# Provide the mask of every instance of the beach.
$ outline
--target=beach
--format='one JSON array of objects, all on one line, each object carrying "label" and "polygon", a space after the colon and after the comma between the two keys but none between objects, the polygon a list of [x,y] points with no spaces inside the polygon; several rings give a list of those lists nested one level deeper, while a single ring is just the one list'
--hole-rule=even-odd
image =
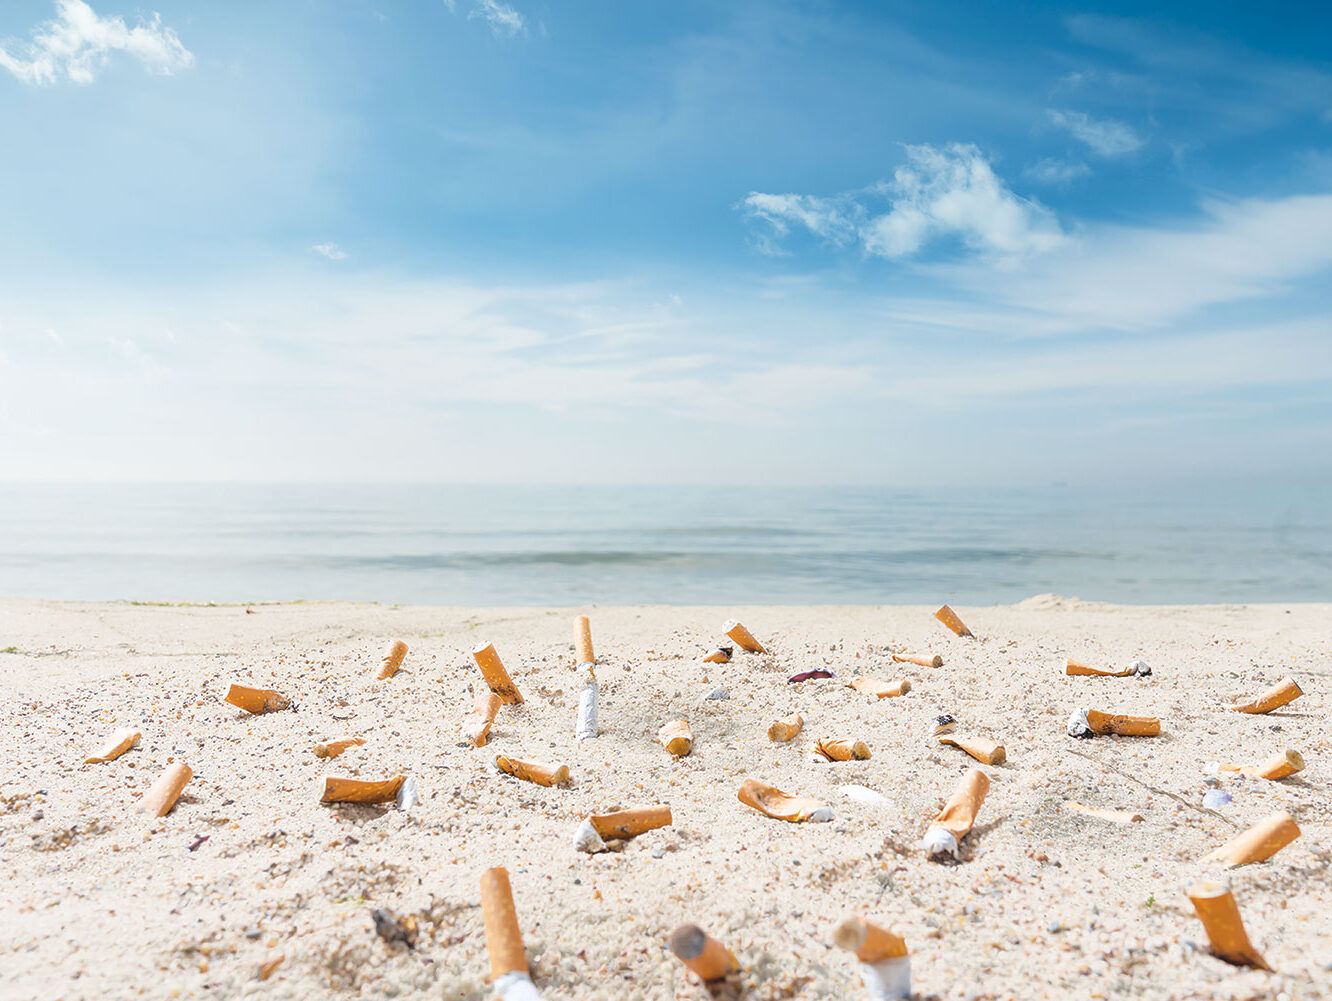
[{"label": "beach", "polygon": [[[508,868],[534,983],[547,999],[705,999],[707,991],[665,947],[674,927],[694,921],[736,953],[744,996],[771,1000],[865,997],[855,961],[831,940],[838,919],[856,912],[906,938],[918,998],[1332,998],[1332,947],[1327,903],[1332,884],[1332,734],[1326,694],[1332,672],[1332,604],[1110,605],[1044,594],[1010,605],[954,607],[975,637],[954,636],[926,605],[472,608],[330,603],[186,605],[0,600],[1,865],[6,919],[0,927],[0,998],[491,998],[478,880],[492,865]],[[1275,973],[1233,967],[1212,956],[1183,887],[1212,868],[1200,859],[1250,825],[1284,809],[1303,833],[1271,860],[1231,871],[1231,885],[1250,936]],[[930,861],[918,846],[931,818],[973,766],[992,782],[957,864]],[[669,804],[674,822],[602,855],[575,852],[572,834],[587,815],[655,802]],[[462,725],[484,683],[470,651],[492,641],[525,701],[501,709],[485,748],[466,743]],[[382,778],[412,776],[421,797],[414,809],[319,803],[322,777]],[[783,823],[741,805],[736,790],[750,777],[831,805],[831,823]],[[580,743],[574,733],[581,677],[574,661],[574,616],[590,616],[600,694],[600,736]],[[1258,762],[1288,747],[1304,755],[1306,770],[1278,782],[1223,774],[1218,785],[1234,799],[1216,810],[1203,807],[1207,762]],[[1072,738],[1064,730],[1073,710],[1159,716],[1160,736]],[[931,736],[939,715],[1006,746],[1007,762],[985,766]],[[144,791],[177,760],[194,770],[175,809],[155,821],[133,812]],[[568,765],[571,786],[545,788],[496,772],[497,753]],[[701,662],[734,616],[768,648],[721,664]],[[294,707],[252,716],[223,701],[232,682],[278,690]],[[1290,676],[1305,695],[1266,716],[1227,710]],[[417,920],[414,948],[377,937],[371,912],[382,907]],[[828,763],[810,753],[818,738],[863,739],[870,759]],[[1147,661],[1149,677],[1067,677],[1067,657],[1105,668]],[[655,739],[663,722],[688,719],[694,750],[677,761]],[[111,762],[82,765],[115,730],[140,730],[139,746]],[[875,700],[846,686],[854,675],[911,683],[905,696]],[[1065,801],[1141,814],[1141,822],[1118,824],[1065,810]],[[768,724],[798,710],[805,727],[789,744],[768,741]],[[400,638],[410,649],[396,676],[375,680],[385,646]],[[315,757],[312,744],[355,735],[366,740],[332,760]],[[941,668],[894,662],[892,653],[939,654]],[[846,795],[843,786],[865,786],[883,798],[868,803]],[[817,668],[836,676],[789,684],[788,677]]]}]

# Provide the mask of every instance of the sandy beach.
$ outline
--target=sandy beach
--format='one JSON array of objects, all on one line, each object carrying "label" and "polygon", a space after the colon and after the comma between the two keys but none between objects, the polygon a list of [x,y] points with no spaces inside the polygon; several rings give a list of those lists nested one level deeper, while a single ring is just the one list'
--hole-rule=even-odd
[{"label": "sandy beach", "polygon": [[[0,996],[7,998],[422,998],[479,1001],[492,997],[477,885],[488,866],[508,867],[535,985],[551,999],[704,999],[708,993],[665,948],[674,927],[692,920],[736,952],[744,996],[770,1000],[865,997],[854,959],[833,945],[832,928],[845,913],[858,912],[906,937],[918,998],[1331,998],[1332,735],[1326,692],[1332,672],[1332,605],[1112,606],[1047,595],[1003,607],[954,606],[976,637],[956,637],[931,616],[936,606],[476,609],[336,604],[183,606],[0,600],[0,734],[0,864],[6,918],[0,928]],[[1236,968],[1214,958],[1182,887],[1210,869],[1201,856],[1277,810],[1290,811],[1304,833],[1270,860],[1229,873],[1246,928],[1275,973]],[[929,861],[918,847],[930,819],[972,766],[993,783],[957,865]],[[602,855],[576,853],[571,836],[585,815],[652,802],[670,804],[675,822]],[[492,641],[526,701],[502,708],[484,749],[465,743],[461,725],[483,683],[470,651]],[[384,777],[412,776],[422,799],[413,810],[319,803],[323,776]],[[578,699],[572,619],[590,614],[600,683],[600,737],[580,743],[573,732]],[[747,776],[832,805],[832,823],[785,824],[744,807],[735,794]],[[1282,781],[1222,776],[1229,805],[1203,808],[1207,762],[1258,762],[1288,747],[1303,754],[1308,768]],[[1070,739],[1064,724],[1077,707],[1160,717],[1161,736]],[[176,760],[195,770],[173,812],[155,821],[134,814],[137,799]],[[937,715],[1006,746],[1006,764],[982,765],[931,737]],[[567,764],[572,785],[546,789],[496,772],[496,753]],[[769,649],[721,664],[700,662],[734,615]],[[279,690],[295,708],[253,717],[222,701],[231,682]],[[1306,694],[1268,716],[1225,709],[1291,676]],[[378,907],[417,919],[415,949],[379,938],[370,915]],[[810,753],[818,738],[863,739],[869,760],[828,763]],[[1066,657],[1105,667],[1147,661],[1150,677],[1065,677]],[[676,761],[654,739],[663,722],[689,720],[693,753]],[[82,765],[116,729],[141,730],[138,747],[108,763]],[[852,675],[912,682],[906,696],[876,700],[846,687]],[[1142,821],[1122,825],[1066,811],[1064,801],[1141,813]],[[374,681],[384,647],[400,638],[411,648],[396,677]],[[768,723],[797,710],[806,722],[790,744],[770,743]],[[333,761],[316,758],[312,744],[351,735],[366,739]],[[942,668],[893,663],[892,652],[939,653]],[[791,684],[787,677],[818,667],[837,677]],[[854,784],[883,797],[862,803],[841,790]]]}]

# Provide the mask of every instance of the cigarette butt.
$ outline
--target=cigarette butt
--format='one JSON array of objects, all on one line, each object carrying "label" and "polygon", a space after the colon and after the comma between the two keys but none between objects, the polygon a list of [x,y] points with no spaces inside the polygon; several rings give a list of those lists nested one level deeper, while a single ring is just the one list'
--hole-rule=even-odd
[{"label": "cigarette butt", "polygon": [[396,800],[400,788],[406,780],[406,776],[399,775],[387,780],[361,780],[343,777],[325,776],[324,781],[324,788],[321,798],[321,803],[333,803],[337,802],[375,804],[390,802]]},{"label": "cigarette butt", "polygon": [[1287,812],[1281,811],[1271,815],[1238,835],[1219,849],[1215,850],[1205,857],[1206,862],[1223,864],[1229,868],[1267,860],[1299,837],[1301,832],[1293,817]]},{"label": "cigarette butt", "polygon": [[1116,823],[1125,824],[1136,822],[1142,822],[1144,819],[1142,815],[1129,811],[1112,810],[1089,807],[1078,802],[1069,800],[1063,803],[1064,810],[1094,817]]},{"label": "cigarette butt", "polygon": [[702,660],[707,663],[726,663],[731,660],[734,648],[721,646],[716,648],[705,655]]},{"label": "cigarette butt", "polygon": [[587,818],[600,837],[607,840],[612,839],[626,840],[637,836],[648,831],[671,825],[673,821],[670,805],[658,804],[659,805],[641,806],[601,815],[592,815]]},{"label": "cigarette butt", "polygon": [[574,735],[580,740],[596,738],[599,734],[598,706],[599,702],[599,686],[591,672],[591,665],[589,664],[589,673],[581,688]]},{"label": "cigarette butt", "polygon": [[483,872],[480,883],[481,902],[487,949],[490,961],[492,981],[511,973],[529,974],[523,942],[517,919],[508,872],[504,867],[494,867]]},{"label": "cigarette butt", "polygon": [[940,743],[961,749],[975,759],[984,763],[994,765],[1003,763],[1006,759],[1006,751],[1004,746],[986,738],[974,735],[964,734],[958,735],[946,734],[939,737]]},{"label": "cigarette butt", "polygon": [[366,742],[364,738],[358,737],[350,737],[313,745],[312,752],[318,758],[331,758],[336,757],[351,747],[364,745]]},{"label": "cigarette butt", "polygon": [[1228,886],[1215,880],[1206,879],[1197,881],[1188,887],[1187,893],[1207,934],[1214,954],[1227,962],[1269,971],[1272,969],[1250,942],[1236,903]]},{"label": "cigarette butt", "polygon": [[857,675],[850,680],[847,685],[863,694],[876,698],[898,697],[911,690],[911,684],[909,679],[902,679],[895,682],[889,682],[877,679],[872,679]]},{"label": "cigarette butt", "polygon": [[814,748],[814,752],[829,761],[867,760],[871,757],[870,752],[864,741],[849,739],[819,739]]},{"label": "cigarette butt", "polygon": [[84,764],[104,763],[114,760],[138,744],[141,738],[141,733],[132,729],[122,729],[113,734],[96,754],[85,759]]},{"label": "cigarette butt", "polygon": [[1069,658],[1066,663],[1066,676],[1092,676],[1115,677],[1125,677],[1134,673],[1133,666],[1119,670],[1097,668]]},{"label": "cigarette butt", "polygon": [[723,625],[723,632],[745,651],[755,653],[766,653],[765,649],[746,627],[737,620],[732,619],[726,621]]},{"label": "cigarette butt", "polygon": [[499,769],[514,777],[547,787],[567,784],[571,780],[568,766],[561,764],[557,765],[529,760],[518,759],[498,754],[496,764]]},{"label": "cigarette butt", "polygon": [[1215,766],[1216,771],[1221,772],[1241,773],[1247,776],[1273,780],[1279,780],[1302,771],[1306,766],[1302,754],[1292,749],[1276,753],[1260,764],[1250,765],[1219,763]]},{"label": "cigarette butt", "polygon": [[806,821],[823,822],[832,820],[831,806],[821,801],[808,797],[789,795],[774,787],[751,778],[744,781],[738,792],[739,801],[770,817],[791,822],[802,822]]},{"label": "cigarette butt", "polygon": [[192,775],[192,769],[187,764],[178,761],[170,765],[141,798],[136,812],[147,814],[152,817],[162,817],[172,809]]},{"label": "cigarette butt", "polygon": [[873,963],[883,959],[906,957],[908,951],[904,939],[889,931],[862,919],[858,916],[853,915],[845,918],[834,930],[833,939],[838,947],[854,953],[861,962]]},{"label": "cigarette butt", "polygon": [[1271,712],[1299,698],[1303,693],[1293,678],[1287,677],[1262,694],[1248,702],[1230,707],[1233,711],[1251,714],[1263,714]]},{"label": "cigarette butt", "polygon": [[577,664],[594,664],[595,660],[589,617],[585,615],[580,615],[575,618],[575,643]]},{"label": "cigarette butt", "polygon": [[234,705],[251,714],[261,714],[289,709],[291,705],[291,701],[274,690],[253,688],[232,683],[224,701]]},{"label": "cigarette butt", "polygon": [[678,758],[688,755],[692,749],[692,735],[688,722],[684,720],[677,720],[666,723],[659,731],[657,740],[674,756]]},{"label": "cigarette butt", "polygon": [[489,688],[499,696],[505,704],[519,704],[524,701],[510,677],[492,643],[483,643],[474,649],[473,656]]},{"label": "cigarette butt", "polygon": [[476,747],[486,746],[489,731],[504,700],[494,692],[488,690],[477,694],[473,707],[464,724],[464,733],[469,742]]},{"label": "cigarette butt", "polygon": [[1096,735],[1115,734],[1123,736],[1155,736],[1160,734],[1160,720],[1156,717],[1112,714],[1090,709],[1078,709],[1071,715],[1067,725],[1067,731],[1070,736],[1085,737]]},{"label": "cigarette butt", "polygon": [[892,654],[893,662],[908,663],[923,667],[935,668],[942,667],[944,663],[942,656],[938,655],[918,654]]},{"label": "cigarette butt", "polygon": [[261,981],[265,981],[281,966],[285,959],[285,954],[282,954],[268,959],[259,964],[257,971],[257,978]]},{"label": "cigarette butt", "polygon": [[794,738],[801,730],[803,726],[802,716],[797,712],[773,722],[766,731],[770,741],[779,742],[786,742]]},{"label": "cigarette butt", "polygon": [[935,617],[948,628],[959,636],[969,637],[973,635],[950,606],[946,604],[935,612]]},{"label": "cigarette butt", "polygon": [[935,855],[947,852],[957,858],[960,841],[971,831],[980,808],[989,790],[990,780],[985,773],[977,769],[971,769],[963,776],[952,795],[940,812],[932,819],[923,842],[928,854]]},{"label": "cigarette butt", "polygon": [[389,646],[381,660],[381,665],[377,675],[377,680],[386,680],[392,677],[399,669],[408,651],[408,647],[406,643],[400,640],[394,640]]},{"label": "cigarette butt", "polygon": [[669,947],[673,954],[682,961],[687,968],[705,982],[720,980],[730,973],[738,971],[738,963],[733,953],[720,942],[712,938],[697,925],[687,924],[676,928],[669,937]]}]

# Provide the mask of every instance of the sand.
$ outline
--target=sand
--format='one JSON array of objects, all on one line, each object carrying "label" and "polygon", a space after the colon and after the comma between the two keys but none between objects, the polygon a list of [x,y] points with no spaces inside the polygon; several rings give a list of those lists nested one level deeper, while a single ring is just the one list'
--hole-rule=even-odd
[{"label": "sand", "polygon": [[[1332,735],[1326,693],[1332,673],[1332,605],[1121,607],[1043,595],[1011,607],[955,607],[976,638],[953,637],[922,607],[466,609],[329,604],[181,607],[0,601],[0,735],[0,877],[5,888],[0,936],[0,996],[7,998],[490,998],[477,883],[487,866],[509,868],[534,979],[547,999],[684,999],[708,996],[665,948],[673,927],[693,920],[736,952],[746,996],[762,999],[863,998],[855,962],[831,943],[837,919],[856,911],[906,937],[920,998],[1318,998],[1331,996]],[[1304,834],[1271,860],[1229,874],[1250,935],[1277,973],[1239,970],[1211,956],[1183,889],[1207,852],[1276,810],[1290,810]],[[1007,746],[1007,763],[982,767],[993,783],[958,865],[928,861],[917,846],[930,818],[974,761],[929,737],[939,713]],[[670,803],[675,823],[597,857],[575,853],[570,841],[582,816],[654,801]],[[482,683],[469,651],[482,639],[494,642],[526,702],[502,708],[484,750],[463,744],[460,728]],[[1307,770],[1282,782],[1222,777],[1233,802],[1216,812],[1202,808],[1206,761],[1258,761],[1289,746],[1305,755]],[[735,792],[747,776],[831,803],[836,818],[828,824],[783,824],[740,805]],[[319,803],[323,775],[385,779],[400,773],[414,777],[422,798],[416,809]],[[601,682],[599,739],[574,740],[579,677],[573,666],[574,614],[590,614]],[[1161,737],[1073,740],[1063,729],[1077,706],[1161,717]],[[157,821],[135,817],[134,804],[174,758],[195,772],[175,810]],[[569,765],[571,788],[542,788],[495,772],[496,753]],[[251,717],[221,701],[231,681],[277,689],[298,703],[296,710]],[[1308,694],[1271,716],[1238,715],[1223,707],[1291,675]],[[770,651],[701,664],[730,616],[742,620]],[[378,907],[417,917],[416,948],[379,939],[370,914]],[[1065,678],[1066,656],[1109,667],[1146,659],[1150,678]],[[809,753],[819,737],[864,739],[871,759],[830,764]],[[115,729],[141,729],[141,745],[112,763],[80,765]],[[844,687],[854,673],[913,683],[907,696],[875,700]],[[677,762],[654,739],[662,722],[688,718],[694,752]],[[1061,809],[1065,800],[1141,813],[1143,822],[1119,825]],[[789,745],[768,742],[768,723],[798,709],[806,727]],[[411,646],[400,673],[374,681],[384,647],[398,637]],[[357,734],[367,741],[329,762],[314,757],[312,743]],[[892,663],[891,651],[941,653],[941,669]],[[880,792],[883,802],[859,803],[839,790],[854,783]],[[819,667],[837,678],[788,685],[787,676]],[[259,965],[282,956],[282,963],[263,981]],[[730,698],[703,701],[719,685]]]}]

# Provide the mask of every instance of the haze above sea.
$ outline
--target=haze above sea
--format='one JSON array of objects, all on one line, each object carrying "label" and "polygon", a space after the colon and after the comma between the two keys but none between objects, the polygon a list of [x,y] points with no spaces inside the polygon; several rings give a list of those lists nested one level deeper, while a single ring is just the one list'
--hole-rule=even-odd
[{"label": "haze above sea", "polygon": [[1332,491],[1324,486],[1276,489],[1261,485],[1134,490],[1073,487],[904,490],[868,487],[163,485],[2,484],[0,488],[0,596],[160,602],[256,602],[268,600],[346,600],[471,606],[621,604],[996,604],[1046,593],[1125,603],[1332,601]]}]

